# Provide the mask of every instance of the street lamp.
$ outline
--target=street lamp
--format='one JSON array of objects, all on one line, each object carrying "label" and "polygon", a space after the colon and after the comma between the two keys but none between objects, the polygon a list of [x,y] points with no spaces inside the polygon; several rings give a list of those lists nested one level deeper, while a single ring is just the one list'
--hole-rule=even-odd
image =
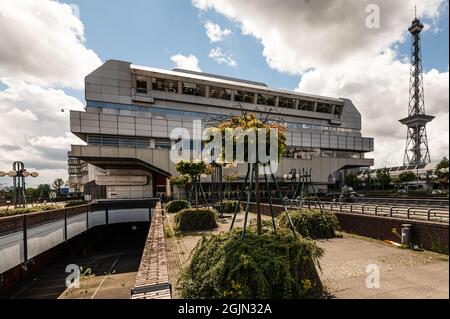
[{"label": "street lamp", "polygon": [[0,171],[0,177],[8,176],[13,178],[13,190],[14,194],[13,196],[14,208],[21,207],[26,207],[26,200],[25,191],[26,187],[25,178],[30,176],[34,178],[38,177],[40,175],[36,172],[28,172],[25,168],[23,162],[17,161],[13,163],[13,170],[9,171],[8,173]]}]

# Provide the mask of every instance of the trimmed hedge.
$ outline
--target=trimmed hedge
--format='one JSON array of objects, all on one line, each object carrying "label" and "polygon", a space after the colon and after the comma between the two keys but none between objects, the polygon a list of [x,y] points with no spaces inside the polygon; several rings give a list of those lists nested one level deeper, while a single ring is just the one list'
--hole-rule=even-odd
[{"label": "trimmed hedge", "polygon": [[[308,237],[314,239],[323,239],[336,237],[337,233],[340,229],[338,219],[333,213],[317,210],[298,210],[296,211],[290,211],[289,214],[294,225],[299,234],[304,237]],[[278,222],[281,227],[289,228],[289,222],[285,212],[277,217]]]},{"label": "trimmed hedge", "polygon": [[188,208],[180,211],[175,215],[174,219],[174,223],[175,229],[182,231],[193,231],[206,230],[213,229],[218,227],[217,223],[218,215],[217,211],[215,209],[201,208],[197,209],[193,208]]},{"label": "trimmed hedge", "polygon": [[323,252],[312,240],[301,238],[294,238],[290,232],[280,230],[276,235],[272,232],[258,236],[253,232],[247,232],[246,238],[242,239],[240,230],[235,230],[217,235],[204,236],[195,247],[190,264],[183,272],[178,282],[182,298],[195,299],[199,298],[214,299],[229,298],[258,299],[265,298],[282,299],[319,298],[323,297],[323,286],[317,271],[316,265]]},{"label": "trimmed hedge", "polygon": [[[223,200],[222,203],[222,212],[228,214],[233,214],[237,205],[238,205],[239,201],[233,200]],[[238,213],[243,210],[242,201],[239,206],[241,207],[238,209]]]},{"label": "trimmed hedge", "polygon": [[191,208],[191,204],[188,201],[184,200],[175,200],[168,202],[165,206],[165,210],[169,213],[176,213],[182,210],[182,209]]}]

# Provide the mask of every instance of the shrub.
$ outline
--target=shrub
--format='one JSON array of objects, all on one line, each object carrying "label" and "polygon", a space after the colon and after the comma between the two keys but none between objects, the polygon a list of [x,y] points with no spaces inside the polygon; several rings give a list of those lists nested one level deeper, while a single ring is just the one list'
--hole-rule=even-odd
[{"label": "shrub", "polygon": [[236,229],[217,235],[204,236],[195,247],[191,261],[180,277],[179,283],[182,298],[206,298],[210,299],[229,298],[268,298],[281,299],[320,298],[323,294],[323,287],[315,265],[323,252],[312,240],[300,238],[294,238],[290,232],[266,233],[259,236],[254,232],[247,232],[246,239],[241,239],[241,232]]},{"label": "shrub", "polygon": [[165,206],[165,210],[169,213],[176,213],[186,208],[191,208],[191,204],[188,201],[184,200],[175,200],[168,202]]},{"label": "shrub", "polygon": [[[290,211],[289,214],[295,227],[295,228],[300,235],[304,237],[309,237],[313,239],[319,239],[332,238],[337,236],[336,232],[340,229],[338,220],[335,215],[329,212],[317,210],[299,210],[295,211]],[[277,217],[279,225],[282,227],[289,227],[289,222],[286,213],[283,213]]]},{"label": "shrub", "polygon": [[218,227],[217,222],[218,214],[215,209],[201,208],[199,209],[187,208],[178,212],[175,216],[174,221],[174,225],[177,230],[184,231],[193,231],[213,229]]},{"label": "shrub", "polygon": [[81,200],[75,200],[73,201],[68,201],[65,205],[64,207],[70,207],[84,205],[89,203],[89,201]]},{"label": "shrub", "polygon": [[59,208],[51,205],[42,205],[44,206],[33,207],[10,209],[8,211],[5,209],[1,209],[0,212],[0,217],[12,216],[24,214],[33,213],[51,210],[53,210]]},{"label": "shrub", "polygon": [[[228,214],[232,214],[235,212],[236,206],[237,206],[239,202],[235,200],[223,200],[222,203],[222,212]],[[242,204],[241,202],[239,205],[238,213],[243,209]]]}]

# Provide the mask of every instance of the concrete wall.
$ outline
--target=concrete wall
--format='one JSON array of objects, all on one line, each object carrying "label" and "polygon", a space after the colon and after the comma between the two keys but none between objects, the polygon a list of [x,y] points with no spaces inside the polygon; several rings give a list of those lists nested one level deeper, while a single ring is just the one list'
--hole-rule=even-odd
[{"label": "concrete wall", "polygon": [[[342,212],[333,212],[337,217],[343,231],[354,234],[381,240],[391,240],[396,242],[400,241],[399,237],[391,231],[395,228],[399,235],[403,224],[412,224],[412,242],[423,249],[435,251],[448,254],[449,244],[449,224],[440,223],[415,220],[410,220],[398,218],[370,215],[355,214]],[[267,204],[261,204],[262,213],[266,215],[270,216],[270,206]],[[274,205],[274,212],[276,216],[285,209],[280,205]],[[256,212],[256,204],[252,203],[249,211]]]},{"label": "concrete wall", "polygon": [[[108,218],[108,224],[132,222],[146,222],[150,221],[150,214],[148,209],[130,209],[112,210],[108,212],[108,217],[107,219],[105,211],[100,211],[90,212],[90,205],[67,208],[26,215],[27,245],[28,259],[33,258],[58,245],[96,226],[105,225]],[[24,262],[25,261],[24,238],[24,215],[15,216],[0,218],[0,274]],[[67,217],[67,238],[65,228],[64,211],[66,211]]]}]

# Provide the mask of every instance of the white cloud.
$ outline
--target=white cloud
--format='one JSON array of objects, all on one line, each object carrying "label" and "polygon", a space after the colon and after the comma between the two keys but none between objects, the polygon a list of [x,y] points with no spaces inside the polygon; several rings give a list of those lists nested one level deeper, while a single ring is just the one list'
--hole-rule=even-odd
[{"label": "white cloud", "polygon": [[227,29],[226,28],[222,30],[222,29],[219,25],[214,23],[210,21],[206,21],[204,25],[207,35],[210,40],[211,43],[222,41],[228,36],[232,34],[231,30]]},{"label": "white cloud", "polygon": [[79,144],[83,142],[69,132],[69,112],[61,112],[61,108],[77,110],[83,110],[83,103],[57,87],[80,89],[84,88],[84,77],[100,65],[101,61],[94,51],[87,48],[85,44],[84,26],[79,18],[79,10],[77,6],[46,0],[1,0],[0,5],[0,28],[2,34],[0,38],[0,81],[7,88],[0,91],[0,124],[2,131],[0,138],[0,169],[9,169],[13,161],[20,160],[24,161],[27,169],[40,171],[40,178],[27,181],[32,184],[48,183],[57,177],[67,178],[67,152],[71,143]]},{"label": "white cloud", "polygon": [[82,89],[84,84],[84,76],[89,73],[102,63],[96,53],[85,46],[84,26],[75,13],[74,7],[56,1],[42,0],[1,0],[0,5],[0,28],[1,32],[0,43],[0,77],[13,77],[27,82],[45,86],[52,85],[59,85],[78,89]]},{"label": "white cloud", "polygon": [[[380,0],[343,1],[339,0],[319,1],[305,1],[287,0],[281,5],[275,0],[246,1],[230,0],[193,0],[193,4],[202,10],[214,9],[239,25],[243,33],[256,37],[263,46],[263,53],[270,67],[281,72],[303,75],[296,90],[304,92],[339,97],[345,97],[351,99],[362,114],[363,122],[363,135],[375,137],[375,153],[368,156],[375,157],[375,166],[398,165],[402,163],[407,129],[397,121],[407,116],[409,75],[409,62],[403,57],[397,55],[397,44],[409,40],[407,28],[411,22],[416,0],[400,0],[396,1]],[[448,137],[449,73],[432,70],[424,74],[426,110],[430,114],[438,117],[427,126],[432,159],[438,159],[448,154]],[[441,11],[446,9],[443,0],[427,0],[418,3],[418,16],[431,18],[434,26]],[[372,2],[380,6],[381,24],[379,29],[368,29],[365,25],[366,14],[365,7]]]},{"label": "white cloud", "polygon": [[237,66],[237,64],[232,55],[223,53],[221,48],[219,47],[215,48],[213,48],[209,53],[209,58],[211,58],[220,64],[224,63],[230,66],[235,67]]},{"label": "white cloud", "polygon": [[[67,152],[71,143],[80,144],[80,140],[69,132],[69,114],[61,111],[61,106],[76,110],[83,110],[83,105],[79,100],[64,93],[64,91],[50,88],[44,88],[18,80],[2,79],[0,80],[9,87],[5,90],[0,92],[0,114],[6,114],[0,117],[0,126],[2,130],[0,137],[0,170],[9,169],[13,161],[22,160],[29,169],[40,171],[45,170],[46,174],[53,169],[58,170],[61,177],[65,178],[67,174]],[[56,174],[46,175],[41,173],[42,180],[51,181],[50,177]],[[66,170],[62,176],[60,172],[64,169]],[[15,110],[14,115],[10,114],[11,110]]]},{"label": "white cloud", "polygon": [[171,59],[175,64],[177,68],[179,68],[194,71],[201,72],[201,70],[199,66],[199,62],[198,58],[194,55],[192,54],[188,56],[185,56],[181,54],[176,54],[171,57]]}]

